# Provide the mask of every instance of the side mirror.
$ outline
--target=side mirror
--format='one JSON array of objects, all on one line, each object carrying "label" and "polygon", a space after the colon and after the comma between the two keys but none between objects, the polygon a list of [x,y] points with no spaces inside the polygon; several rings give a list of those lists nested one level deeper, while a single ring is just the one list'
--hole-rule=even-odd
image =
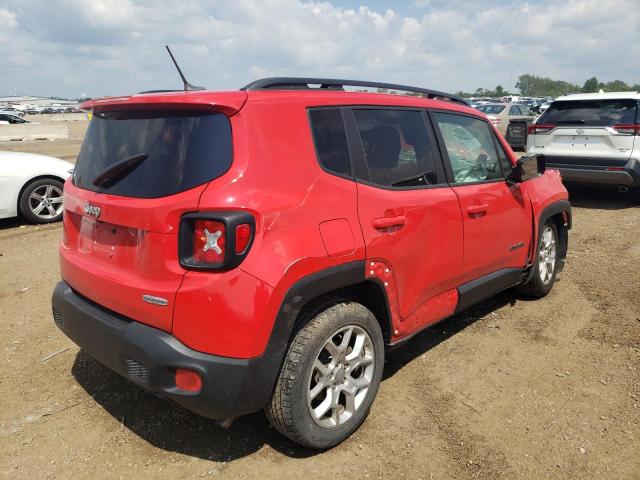
[{"label": "side mirror", "polygon": [[522,156],[517,161],[511,172],[507,177],[507,181],[511,183],[521,183],[532,179],[543,174],[546,170],[546,160],[544,155],[536,154],[534,155]]}]

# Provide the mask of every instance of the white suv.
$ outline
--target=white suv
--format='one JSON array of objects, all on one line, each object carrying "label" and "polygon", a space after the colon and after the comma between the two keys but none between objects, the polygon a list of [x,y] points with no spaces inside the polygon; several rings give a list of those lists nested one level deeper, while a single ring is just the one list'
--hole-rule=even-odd
[{"label": "white suv", "polygon": [[565,182],[609,185],[616,186],[622,191],[633,189],[640,196],[640,92],[614,92],[610,93],[572,94],[558,97],[543,114],[528,129],[527,154],[544,154],[549,167],[559,169]]}]

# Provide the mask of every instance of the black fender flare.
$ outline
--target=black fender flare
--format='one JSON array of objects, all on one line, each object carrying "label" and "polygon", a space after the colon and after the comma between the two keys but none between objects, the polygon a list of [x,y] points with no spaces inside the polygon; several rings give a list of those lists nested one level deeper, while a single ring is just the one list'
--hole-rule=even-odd
[{"label": "black fender flare", "polygon": [[261,396],[260,403],[267,404],[275,386],[296,320],[304,307],[314,300],[323,295],[340,288],[356,285],[365,282],[365,260],[346,263],[331,267],[308,275],[298,280],[289,288],[284,297],[275,319],[271,334],[265,350],[259,358],[258,367],[260,371],[256,377],[260,378],[261,388]]},{"label": "black fender flare", "polygon": [[[538,247],[540,227],[546,223],[550,218],[563,213],[567,213],[566,224],[566,228],[560,229],[559,233],[562,247],[560,251],[560,259],[563,260],[566,256],[568,245],[568,232],[572,227],[572,211],[570,202],[567,200],[559,200],[549,205],[542,210],[538,218],[537,226],[532,233],[533,237],[532,242],[533,247],[531,261],[535,261],[535,257]],[[529,268],[529,272],[526,276],[525,282],[530,280],[530,279],[533,274],[533,268]]]}]

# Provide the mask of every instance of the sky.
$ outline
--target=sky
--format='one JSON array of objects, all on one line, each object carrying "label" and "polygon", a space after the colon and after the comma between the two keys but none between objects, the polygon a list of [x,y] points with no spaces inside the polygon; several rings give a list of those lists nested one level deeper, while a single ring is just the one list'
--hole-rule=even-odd
[{"label": "sky", "polygon": [[0,0],[0,95],[35,95],[68,97],[118,95],[159,88],[181,88],[181,82],[163,46],[168,43],[190,82],[214,90],[236,89],[255,79],[268,76],[307,76],[357,79],[406,84],[450,92],[474,91],[477,87],[514,89],[518,76],[527,73],[581,84],[592,75],[605,82],[620,78],[630,84],[640,83],[640,0],[489,1],[485,0],[417,0],[388,2],[373,0],[306,1],[298,0]]}]

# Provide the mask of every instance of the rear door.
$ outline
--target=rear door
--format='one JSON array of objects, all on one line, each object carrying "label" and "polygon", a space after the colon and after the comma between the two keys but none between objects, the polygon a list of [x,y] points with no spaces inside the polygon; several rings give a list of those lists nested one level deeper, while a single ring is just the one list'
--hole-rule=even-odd
[{"label": "rear door", "polygon": [[392,314],[401,321],[393,337],[401,337],[453,312],[457,301],[456,287],[462,272],[462,222],[457,197],[446,181],[441,160],[429,121],[424,111],[417,109],[363,107],[345,110],[352,145],[352,152],[358,184],[358,213],[366,247],[367,274],[383,280],[391,301]]},{"label": "rear door", "polygon": [[532,227],[530,201],[522,184],[508,185],[504,178],[510,169],[510,160],[488,123],[478,117],[437,110],[433,115],[441,144],[445,147],[445,165],[453,189],[459,200],[464,224],[464,246],[463,283],[505,268],[521,268],[525,266],[529,247]]},{"label": "rear door", "polygon": [[567,100],[553,102],[549,108],[538,119],[531,145],[533,149],[530,153],[540,153],[548,156],[548,163],[553,166],[571,165],[576,164],[580,165],[623,166],[630,157],[637,137],[620,126],[636,124],[637,114],[637,100],[628,99],[608,100]]},{"label": "rear door", "polygon": [[228,118],[220,113],[180,110],[128,110],[94,114],[84,140],[72,178],[65,187],[64,236],[61,247],[61,272],[64,279],[78,293],[103,306],[130,318],[166,330],[170,330],[175,293],[181,284],[184,272],[178,261],[178,227],[181,214],[197,209],[199,197],[209,181],[221,175],[229,169],[232,159],[231,125]]}]

